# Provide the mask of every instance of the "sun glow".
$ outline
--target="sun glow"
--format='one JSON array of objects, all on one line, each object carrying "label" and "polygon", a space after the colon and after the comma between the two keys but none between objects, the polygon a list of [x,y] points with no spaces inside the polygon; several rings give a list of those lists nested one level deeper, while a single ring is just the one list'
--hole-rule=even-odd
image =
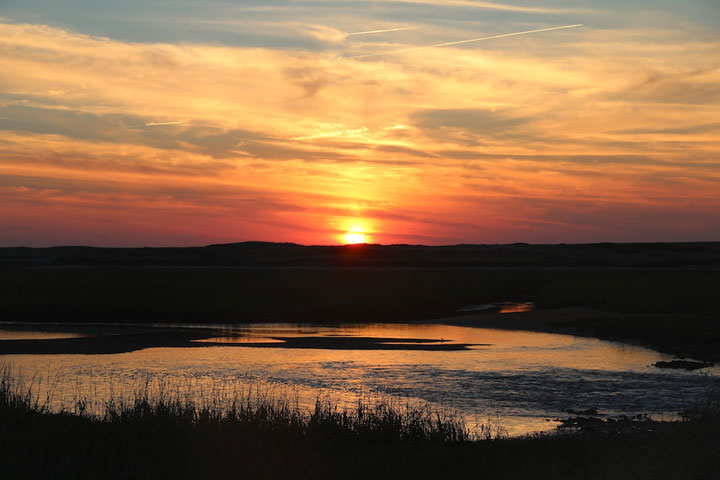
[{"label": "sun glow", "polygon": [[364,233],[352,231],[343,235],[343,238],[346,244],[358,244],[367,243],[367,237]]},{"label": "sun glow", "polygon": [[[85,21],[64,21],[53,8],[34,13],[30,6],[54,2],[0,2],[0,27],[0,245],[206,245],[244,240],[289,241],[310,245],[380,244],[533,243],[695,239],[719,237],[720,185],[718,129],[720,70],[707,67],[717,55],[717,29],[706,25],[716,2],[662,2],[665,13],[649,22],[632,7],[612,12],[617,28],[599,28],[593,17],[607,19],[601,0],[588,0],[581,16],[592,26],[523,36],[526,32],[550,29],[535,8],[512,7],[490,0],[427,2],[450,16],[460,4],[487,5],[512,11],[489,30],[459,18],[436,32],[436,19],[411,14],[413,3],[393,2],[393,11],[408,13],[407,22],[393,23],[360,2],[325,2],[321,20],[308,2],[274,2],[273,23],[283,35],[269,37],[262,20],[243,25],[243,42],[218,34],[215,22],[227,21],[211,8],[187,37],[186,25],[151,15],[141,28],[162,28],[164,41],[152,41],[129,20],[126,32],[106,14],[89,31]],[[194,19],[191,6],[200,2],[183,2],[177,15]],[[515,36],[474,44],[469,41],[513,31]],[[698,25],[684,16],[691,5],[697,13]],[[395,37],[375,37],[379,30],[396,30]],[[365,60],[337,58],[374,54]],[[93,2],[101,12],[111,2]],[[416,50],[389,55],[402,47]],[[343,30],[315,25],[321,21]],[[25,17],[38,23],[19,23]]]}]

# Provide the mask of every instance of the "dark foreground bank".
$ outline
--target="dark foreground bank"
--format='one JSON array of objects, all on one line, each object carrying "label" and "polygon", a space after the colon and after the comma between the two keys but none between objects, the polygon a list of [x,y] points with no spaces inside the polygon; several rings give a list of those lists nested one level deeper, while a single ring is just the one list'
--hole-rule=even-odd
[{"label": "dark foreground bank", "polygon": [[313,413],[303,414],[288,402],[245,396],[235,403],[221,405],[211,399],[200,406],[172,396],[152,399],[141,393],[130,404],[110,403],[98,418],[86,414],[84,402],[78,402],[75,413],[51,414],[38,401],[18,389],[11,376],[5,375],[0,386],[0,476],[4,479],[89,478],[377,478],[402,479],[418,478],[587,479],[712,479],[720,477],[720,409],[716,400],[709,400],[688,415],[685,421],[675,423],[641,422],[637,428],[620,428],[607,423],[583,432],[519,439],[494,438],[493,431],[468,432],[463,423],[454,417],[425,409],[375,403],[344,411],[321,401]]},{"label": "dark foreground bank", "polygon": [[[256,322],[331,323],[432,321],[457,315],[464,306],[505,301],[533,301],[538,310],[529,314],[498,315],[472,319],[468,326],[490,322],[497,327],[540,329],[640,343],[671,354],[712,362],[720,361],[720,272],[709,268],[625,269],[559,268],[555,269],[399,268],[256,268],[129,266],[19,266],[0,268],[0,319],[4,322],[63,323],[105,323],[238,324]],[[10,345],[0,345],[0,353],[9,351]],[[510,318],[523,318],[520,326]],[[86,342],[75,339],[67,344]]]}]

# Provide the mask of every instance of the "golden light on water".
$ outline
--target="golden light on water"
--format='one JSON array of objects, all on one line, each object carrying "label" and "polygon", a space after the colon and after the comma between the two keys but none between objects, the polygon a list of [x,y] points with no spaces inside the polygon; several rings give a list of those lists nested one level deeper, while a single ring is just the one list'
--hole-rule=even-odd
[{"label": "golden light on water", "polygon": [[[489,406],[495,401],[482,390],[465,387],[467,378],[507,375],[510,379],[507,389],[521,389],[518,395],[532,397],[528,389],[547,368],[559,372],[558,393],[570,403],[578,393],[572,387],[574,375],[591,369],[604,385],[622,371],[643,376],[649,365],[664,358],[659,353],[636,346],[628,346],[572,336],[427,324],[345,324],[332,327],[311,327],[292,324],[266,324],[231,328],[210,341],[228,345],[221,347],[193,348],[191,357],[187,348],[150,348],[117,355],[95,355],[90,365],[83,355],[29,355],[16,356],[17,365],[33,376],[32,389],[42,398],[49,398],[53,409],[72,408],[75,398],[92,398],[89,408],[98,408],[98,414],[111,396],[132,399],[132,393],[149,384],[151,394],[164,385],[200,403],[211,392],[218,392],[219,401],[231,401],[233,392],[273,389],[278,396],[293,395],[302,410],[311,411],[319,395],[326,395],[341,407],[353,407],[364,396],[363,383],[370,387],[395,382],[409,393],[400,402],[424,402],[424,391],[442,390],[447,397],[459,399],[460,412],[471,426],[486,419],[485,412],[491,410],[511,436],[554,429],[555,423],[546,421],[547,413],[532,402],[530,409],[508,403],[499,409]],[[239,347],[239,343],[280,343],[274,337],[350,337],[394,339],[421,339],[442,339],[451,343],[476,344],[467,350],[454,352],[425,350],[377,350],[351,349]],[[269,371],[279,382],[261,380]],[[397,372],[413,372],[405,381]],[[36,332],[11,332],[25,337]],[[135,372],[147,372],[147,377],[138,378]],[[618,400],[605,396],[609,406]],[[446,372],[431,379],[428,374]],[[288,369],[289,354],[294,368]]]}]

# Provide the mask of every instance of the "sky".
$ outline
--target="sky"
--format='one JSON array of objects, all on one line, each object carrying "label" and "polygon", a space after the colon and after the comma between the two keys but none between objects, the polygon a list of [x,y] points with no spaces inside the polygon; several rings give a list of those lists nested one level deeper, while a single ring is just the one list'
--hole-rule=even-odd
[{"label": "sky", "polygon": [[716,0],[558,0],[554,1],[396,0],[392,1],[266,0],[0,0],[0,246],[90,245],[111,246],[201,245],[252,240],[326,245],[357,242],[427,244],[562,243],[720,240],[720,3]]}]

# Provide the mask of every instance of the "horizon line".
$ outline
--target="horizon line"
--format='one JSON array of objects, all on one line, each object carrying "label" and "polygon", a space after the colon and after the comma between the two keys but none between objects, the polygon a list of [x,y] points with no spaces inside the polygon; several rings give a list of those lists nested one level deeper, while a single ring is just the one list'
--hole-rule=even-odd
[{"label": "horizon line", "polygon": [[380,243],[328,244],[305,244],[288,241],[245,240],[236,242],[220,243],[213,243],[201,245],[186,245],[180,246],[166,245],[116,246],[80,244],[61,244],[46,246],[30,246],[24,245],[0,246],[0,249],[38,249],[71,248],[116,249],[187,249],[217,247],[247,244],[257,244],[288,245],[309,248],[319,247],[324,248],[349,247],[414,247],[437,248],[467,246],[511,246],[515,245],[538,246],[575,246],[598,245],[647,245],[670,244],[709,244],[720,243],[720,239],[714,240],[670,241],[629,241],[625,242],[607,241],[583,242],[536,243],[528,242],[488,243],[471,243],[465,242],[450,244],[438,244],[434,245],[406,243],[390,243],[384,244]]}]

